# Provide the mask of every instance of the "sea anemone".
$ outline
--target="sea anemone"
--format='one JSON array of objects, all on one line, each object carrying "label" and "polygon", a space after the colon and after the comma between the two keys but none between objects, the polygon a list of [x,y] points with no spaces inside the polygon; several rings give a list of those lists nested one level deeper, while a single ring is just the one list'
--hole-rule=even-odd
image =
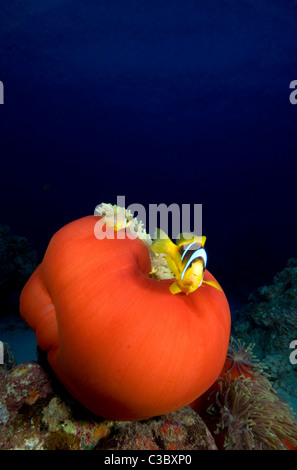
[{"label": "sea anemone", "polygon": [[211,422],[212,428],[216,424],[215,434],[220,437],[218,441],[222,449],[229,450],[284,450],[288,448],[288,442],[292,446],[297,446],[297,423],[291,408],[286,402],[281,400],[266,377],[258,375],[256,381],[242,376],[234,379],[227,375],[219,381],[219,389],[212,398],[213,402],[209,407],[207,411],[208,418]]},{"label": "sea anemone", "polygon": [[202,418],[212,433],[218,447],[223,450],[259,450],[295,449],[297,445],[297,425],[292,408],[275,390],[270,382],[264,367],[252,352],[254,346],[250,345],[246,346],[238,340],[232,338],[229,346],[227,359],[219,377],[205,393],[194,401],[191,406]]},{"label": "sea anemone", "polygon": [[[38,345],[46,352],[49,363],[59,379],[73,396],[88,409],[102,417],[119,420],[140,420],[171,412],[184,406],[206,391],[219,375],[226,358],[230,333],[230,309],[224,293],[207,285],[190,294],[172,295],[169,288],[172,283],[172,274],[165,265],[163,256],[156,256],[150,248],[151,241],[142,224],[136,221],[122,207],[122,215],[135,224],[136,238],[129,237],[126,229],[121,230],[121,237],[113,236],[117,233],[108,218],[114,219],[115,206],[104,205],[99,216],[88,216],[67,224],[52,237],[42,262],[34,272],[22,291],[20,302],[20,311],[23,318],[36,333]],[[206,269],[204,279],[215,282],[214,277]],[[107,234],[101,240],[95,236],[96,229]]]},{"label": "sea anemone", "polygon": [[261,364],[257,357],[253,353],[254,344],[246,345],[239,340],[237,340],[232,337],[228,348],[227,356],[225,365],[221,375],[225,374],[231,374],[233,378],[240,375],[247,376],[251,376],[264,370],[265,366]]},{"label": "sea anemone", "polygon": [[116,215],[120,219],[126,219],[133,227],[133,232],[137,238],[141,240],[145,245],[147,247],[150,259],[151,265],[150,277],[154,279],[164,280],[167,279],[174,279],[174,275],[168,266],[166,259],[166,255],[162,253],[156,253],[151,249],[152,241],[150,234],[146,232],[143,222],[134,217],[131,211],[123,207],[121,207],[107,203],[102,203],[96,207],[95,214],[97,214],[101,217],[103,217],[104,222],[113,222]]}]

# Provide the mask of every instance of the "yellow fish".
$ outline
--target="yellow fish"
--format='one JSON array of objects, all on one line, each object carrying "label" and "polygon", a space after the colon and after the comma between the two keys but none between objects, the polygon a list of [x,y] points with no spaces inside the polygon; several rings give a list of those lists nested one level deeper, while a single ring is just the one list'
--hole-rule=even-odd
[{"label": "yellow fish", "polygon": [[107,226],[112,227],[113,227],[115,231],[120,231],[118,230],[126,229],[129,225],[131,221],[131,217],[129,217],[121,213],[114,212],[113,217],[109,217],[105,216],[105,220],[104,220]]},{"label": "yellow fish", "polygon": [[124,217],[118,217],[118,215],[116,214],[114,219],[113,226],[115,231],[120,231],[118,230],[126,229],[128,226],[130,222],[130,221],[126,216]]},{"label": "yellow fish", "polygon": [[203,278],[207,261],[207,255],[204,246],[206,240],[206,236],[198,236],[190,234],[181,234],[179,235],[177,244],[173,243],[166,233],[157,228],[157,237],[153,242],[151,247],[154,252],[167,254],[166,259],[169,268],[175,276],[176,281],[169,287],[172,294],[176,294],[182,292],[188,294],[193,292],[203,284],[207,284],[221,291],[220,285],[213,281],[204,281]]}]

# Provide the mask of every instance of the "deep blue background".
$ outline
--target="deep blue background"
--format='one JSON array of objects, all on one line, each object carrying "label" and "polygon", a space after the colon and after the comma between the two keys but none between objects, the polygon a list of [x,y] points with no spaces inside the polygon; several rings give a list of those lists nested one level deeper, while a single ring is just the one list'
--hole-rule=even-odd
[{"label": "deep blue background", "polygon": [[0,0],[0,80],[4,82],[5,104],[0,106],[1,202],[0,223],[9,224],[15,234],[27,236],[41,257],[52,234],[67,222],[91,213],[101,201],[116,203],[116,195],[125,195],[127,203],[203,204],[203,231],[208,237],[209,268],[222,284],[229,296],[240,297],[270,278],[285,265],[287,258],[297,256],[296,239],[296,189],[297,107],[289,102],[289,83],[297,77],[297,3],[292,0],[197,1],[183,0],[96,1],[58,0]]}]

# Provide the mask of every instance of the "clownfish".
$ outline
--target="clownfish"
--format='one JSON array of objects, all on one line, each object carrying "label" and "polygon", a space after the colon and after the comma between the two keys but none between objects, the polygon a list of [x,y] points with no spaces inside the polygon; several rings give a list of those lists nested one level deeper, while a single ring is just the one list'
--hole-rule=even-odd
[{"label": "clownfish", "polygon": [[131,221],[132,220],[128,217],[121,214],[120,213],[118,217],[118,214],[116,213],[115,212],[114,217],[109,218],[105,217],[105,222],[107,226],[112,227],[113,227],[115,231],[120,231],[118,230],[126,229],[129,225]]},{"label": "clownfish", "polygon": [[173,243],[166,233],[157,228],[157,236],[151,246],[152,250],[156,253],[162,253],[167,254],[166,259],[168,267],[174,275],[176,280],[170,287],[170,293],[175,294],[182,292],[188,294],[193,292],[203,284],[207,284],[221,291],[220,285],[213,281],[204,281],[203,278],[207,262],[207,255],[204,246],[206,240],[206,236],[198,236],[190,234],[181,234],[179,235],[177,244]]},{"label": "clownfish", "polygon": [[118,217],[117,213],[116,215],[115,213],[114,224],[114,230],[117,231],[127,228],[130,222],[130,220],[126,217],[128,216],[122,217]]}]

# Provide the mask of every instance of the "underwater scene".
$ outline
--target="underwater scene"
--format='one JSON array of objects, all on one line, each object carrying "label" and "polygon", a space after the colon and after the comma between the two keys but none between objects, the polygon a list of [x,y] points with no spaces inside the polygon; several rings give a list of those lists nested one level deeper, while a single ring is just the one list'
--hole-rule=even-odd
[{"label": "underwater scene", "polygon": [[297,161],[297,62],[295,46],[297,10],[296,0],[191,1],[173,0],[130,2],[120,1],[34,0],[2,0],[0,8],[0,153],[1,157],[0,266],[0,450],[100,450],[104,464],[194,464],[197,450],[297,450],[297,250],[296,189]]}]

